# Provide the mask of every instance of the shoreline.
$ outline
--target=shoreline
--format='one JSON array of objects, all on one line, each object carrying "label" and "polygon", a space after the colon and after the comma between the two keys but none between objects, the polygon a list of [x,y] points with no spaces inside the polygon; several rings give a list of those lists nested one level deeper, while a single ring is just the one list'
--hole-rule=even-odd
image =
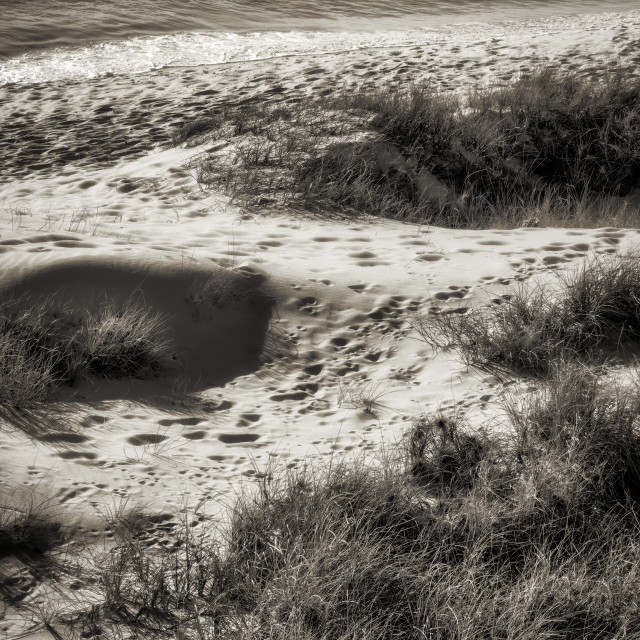
[{"label": "shoreline", "polygon": [[[2,59],[4,69],[0,69],[0,87],[16,85],[31,86],[59,81],[90,80],[123,75],[136,75],[184,67],[214,66],[238,63],[266,62],[280,58],[364,52],[378,47],[391,48],[427,47],[449,45],[464,47],[508,38],[512,47],[533,38],[551,36],[572,38],[572,34],[581,33],[590,37],[596,31],[606,32],[620,27],[635,29],[640,28],[640,11],[632,11],[559,15],[549,18],[528,18],[476,23],[467,19],[449,24],[423,26],[418,29],[401,29],[350,31],[273,31],[237,33],[233,32],[183,32],[158,36],[138,36],[127,40],[102,42],[67,48],[57,47]],[[120,54],[123,62],[135,65],[118,67]],[[29,75],[37,74],[38,78],[29,80]],[[47,73],[55,75],[54,79],[47,79]],[[138,55],[142,66],[135,61]]]},{"label": "shoreline", "polygon": [[562,69],[593,75],[618,66],[640,69],[640,20],[631,28],[622,24],[612,31],[596,32],[599,38],[585,39],[582,33],[567,35],[560,42],[556,34],[538,35],[516,42],[506,36],[502,39],[472,43],[464,48],[454,42],[398,47],[382,47],[318,55],[297,54],[260,61],[235,62],[193,67],[169,67],[147,73],[32,85],[4,85],[0,90],[0,148],[4,149],[5,165],[0,184],[75,166],[112,165],[124,159],[137,157],[168,144],[172,129],[199,117],[213,107],[248,99],[279,101],[327,94],[338,88],[371,88],[387,83],[403,84],[428,81],[439,91],[468,91],[477,86],[498,86],[539,67],[556,65]]}]

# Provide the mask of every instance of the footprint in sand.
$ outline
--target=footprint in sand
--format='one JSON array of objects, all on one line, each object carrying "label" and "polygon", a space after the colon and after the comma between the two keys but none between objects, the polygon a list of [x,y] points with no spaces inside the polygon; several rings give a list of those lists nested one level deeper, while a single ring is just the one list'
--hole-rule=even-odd
[{"label": "footprint in sand", "polygon": [[309,367],[304,368],[304,372],[309,375],[314,376],[319,375],[322,371],[324,367],[325,366],[322,363],[316,364],[308,366]]},{"label": "footprint in sand", "polygon": [[226,411],[230,409],[234,406],[233,402],[226,400],[222,400],[218,402],[210,401],[203,403],[202,407],[204,411],[211,413],[214,412]]},{"label": "footprint in sand", "polygon": [[392,264],[384,260],[365,259],[367,260],[360,260],[356,262],[356,266],[363,267],[369,267],[386,266]]},{"label": "footprint in sand", "polygon": [[487,246],[503,246],[507,244],[506,242],[498,240],[480,240],[476,242],[478,245]]},{"label": "footprint in sand", "polygon": [[374,253],[369,251],[358,251],[360,252],[355,252],[348,254],[350,258],[365,259],[372,259],[377,257],[378,256]]},{"label": "footprint in sand", "polygon": [[84,417],[80,424],[83,427],[87,428],[98,425],[102,425],[106,424],[109,420],[109,418],[104,416],[96,415],[90,415]]},{"label": "footprint in sand", "polygon": [[423,253],[416,256],[415,260],[420,261],[430,262],[434,262],[442,260],[445,257],[441,254],[433,253]]},{"label": "footprint in sand", "polygon": [[139,434],[129,437],[127,440],[128,443],[134,446],[143,446],[147,445],[158,444],[166,440],[167,436],[155,433],[157,434]]},{"label": "footprint in sand", "polygon": [[251,424],[254,424],[260,420],[262,416],[258,414],[248,413],[244,413],[246,414],[241,414],[237,423],[236,426],[240,428],[245,428],[251,426]]},{"label": "footprint in sand", "polygon": [[286,401],[299,401],[304,399],[308,397],[308,393],[305,391],[295,391],[291,392],[287,392],[275,394],[270,397],[270,399],[277,402]]},{"label": "footprint in sand", "polygon": [[469,307],[461,306],[460,307],[456,307],[448,309],[443,309],[440,307],[432,307],[428,310],[429,315],[443,314],[444,315],[453,314],[457,314],[464,315],[469,311]]},{"label": "footprint in sand", "polygon": [[370,289],[371,289],[371,285],[365,284],[354,284],[352,285],[347,285],[347,289],[348,288],[359,294]]},{"label": "footprint in sand", "polygon": [[90,242],[78,240],[64,240],[53,243],[53,246],[60,248],[97,248],[99,245]]},{"label": "footprint in sand", "polygon": [[309,314],[313,316],[317,315],[318,303],[317,299],[310,296],[308,296],[298,301],[297,306],[298,310],[302,311]]},{"label": "footprint in sand", "polygon": [[384,309],[380,308],[376,308],[369,313],[368,312],[367,317],[376,321],[380,321],[384,319],[385,315]]},{"label": "footprint in sand", "polygon": [[413,238],[410,240],[404,241],[400,243],[401,245],[408,246],[426,247],[430,245],[430,242],[427,240],[422,240]]},{"label": "footprint in sand", "polygon": [[221,434],[217,437],[219,441],[225,444],[239,444],[252,443],[256,441],[261,437],[260,434],[244,433],[235,433],[233,434]]},{"label": "footprint in sand", "polygon": [[183,433],[181,435],[182,437],[189,440],[201,440],[205,438],[207,434],[207,432],[203,431],[193,431],[195,432]]},{"label": "footprint in sand", "polygon": [[59,432],[61,433],[50,433],[45,435],[40,438],[40,441],[45,442],[56,443],[77,444],[85,442],[89,440],[88,437],[81,434]]},{"label": "footprint in sand", "polygon": [[193,417],[189,418],[167,419],[158,420],[158,424],[161,426],[165,426],[168,427],[177,424],[184,426],[194,426],[204,421],[202,418]]},{"label": "footprint in sand", "polygon": [[65,460],[75,460],[80,459],[91,460],[95,460],[98,455],[92,452],[70,451],[65,451],[57,453],[57,456]]},{"label": "footprint in sand", "polygon": [[91,491],[91,488],[84,486],[79,486],[78,487],[79,483],[73,483],[76,488],[72,489],[68,491],[66,490],[61,491],[61,495],[59,495],[59,500],[62,504],[70,501],[77,497],[84,495]]},{"label": "footprint in sand", "polygon": [[616,235],[604,235],[600,237],[601,241],[602,244],[616,245],[620,244],[621,240],[619,239],[621,238]]},{"label": "footprint in sand", "polygon": [[446,301],[452,298],[457,299],[461,299],[465,297],[465,293],[461,291],[449,291],[445,292],[439,292],[434,294],[433,298],[440,301]]},{"label": "footprint in sand", "polygon": [[552,266],[569,261],[564,256],[548,255],[543,258],[543,263],[548,266]]}]

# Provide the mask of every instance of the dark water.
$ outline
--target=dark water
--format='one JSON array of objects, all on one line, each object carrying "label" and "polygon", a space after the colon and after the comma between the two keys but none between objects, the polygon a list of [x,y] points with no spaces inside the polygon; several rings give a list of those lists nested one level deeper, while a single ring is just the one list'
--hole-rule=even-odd
[{"label": "dark water", "polygon": [[[602,14],[639,8],[639,0],[452,0],[264,0],[0,0],[0,83],[40,80],[55,77],[134,72],[171,64],[195,64],[261,57],[296,52],[323,51],[374,45],[377,33],[393,33],[404,43],[415,30],[434,29],[450,23],[496,22],[575,14]],[[360,34],[347,41],[337,34]]]},{"label": "dark water", "polygon": [[439,0],[193,0],[0,0],[0,56],[14,56],[29,50],[55,46],[66,46],[90,42],[127,39],[132,37],[190,31],[234,32],[287,30],[350,30],[354,28],[374,29],[382,27],[384,23],[393,28],[409,26],[418,20],[432,23],[467,15],[511,18],[548,12],[587,12],[614,11],[638,7],[638,1],[605,1],[581,0],[577,2],[565,0],[548,1],[542,0],[459,0],[446,2]]}]

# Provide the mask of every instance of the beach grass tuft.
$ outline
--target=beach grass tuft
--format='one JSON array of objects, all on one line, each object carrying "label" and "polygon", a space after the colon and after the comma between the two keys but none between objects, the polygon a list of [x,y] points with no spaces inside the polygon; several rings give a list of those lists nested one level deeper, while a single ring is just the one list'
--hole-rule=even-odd
[{"label": "beach grass tuft", "polygon": [[6,409],[23,409],[45,401],[61,385],[71,384],[79,374],[109,378],[142,377],[164,365],[170,356],[170,342],[167,337],[165,321],[162,316],[132,302],[120,305],[106,301],[82,314],[73,311],[56,296],[39,299],[23,296],[0,303],[0,406]]},{"label": "beach grass tuft", "polygon": [[107,378],[143,377],[159,369],[168,360],[171,346],[167,336],[166,322],[164,316],[141,305],[131,302],[120,307],[107,302],[85,316],[80,329],[74,336],[75,347],[81,355],[82,363],[90,375]]},{"label": "beach grass tuft", "polygon": [[635,343],[640,335],[640,255],[634,251],[596,256],[575,269],[555,274],[552,280],[539,281],[513,288],[490,305],[469,310],[465,313],[454,313],[455,309],[443,309],[436,313],[419,317],[416,327],[422,339],[436,349],[453,347],[459,351],[467,364],[496,370],[505,369],[531,375],[547,375],[561,363],[577,360],[585,362],[596,357],[601,359],[622,354]]},{"label": "beach grass tuft", "polygon": [[471,432],[462,415],[435,414],[416,421],[403,443],[372,459],[332,459],[329,463],[311,462],[296,469],[262,474],[255,491],[237,497],[226,534],[206,530],[197,514],[184,515],[182,525],[172,529],[173,546],[149,547],[141,537],[126,534],[109,554],[98,559],[94,572],[104,590],[102,609],[107,629],[151,638],[178,637],[193,639],[236,638],[406,639],[455,637],[568,638],[625,637],[640,624],[640,609],[637,604],[640,465],[639,399],[635,387],[603,382],[584,368],[566,367],[528,396],[507,405],[507,422],[500,431]]},{"label": "beach grass tuft", "polygon": [[[640,84],[634,75],[619,69],[596,80],[546,67],[503,88],[479,90],[466,97],[440,93],[424,83],[402,88],[391,85],[283,105],[251,104],[236,106],[218,115],[220,124],[209,129],[210,137],[231,141],[224,151],[205,152],[190,164],[200,185],[221,189],[244,207],[253,207],[275,202],[307,211],[383,217],[456,227],[529,226],[556,224],[593,227],[605,220],[629,221],[634,213],[627,199],[640,185]],[[180,131],[176,142],[189,140]]]}]

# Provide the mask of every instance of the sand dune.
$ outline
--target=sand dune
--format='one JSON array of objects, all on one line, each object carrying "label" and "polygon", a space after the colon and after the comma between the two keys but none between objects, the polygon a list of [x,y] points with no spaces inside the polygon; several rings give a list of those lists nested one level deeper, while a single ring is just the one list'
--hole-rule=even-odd
[{"label": "sand dune", "polygon": [[[439,88],[467,90],[477,83],[499,84],[543,63],[553,62],[590,74],[616,64],[636,65],[640,62],[640,21],[637,17],[615,27],[574,34],[537,34],[516,42],[508,35],[489,42],[428,45],[396,50],[387,48],[187,69],[178,67],[139,76],[102,78],[68,85],[7,86],[1,89],[0,264],[2,295],[57,293],[79,309],[100,296],[135,297],[166,316],[175,345],[176,368],[152,381],[84,381],[60,393],[59,427],[37,441],[4,423],[0,440],[0,497],[10,496],[18,485],[74,515],[86,532],[93,531],[100,509],[116,500],[134,499],[168,512],[190,500],[233,495],[239,482],[275,458],[282,467],[299,464],[306,456],[372,449],[380,440],[396,441],[412,418],[435,407],[460,406],[481,423],[492,413],[488,403],[505,391],[496,379],[468,370],[452,353],[435,354],[415,337],[411,318],[435,305],[456,308],[500,298],[507,286],[569,266],[590,254],[611,252],[637,242],[639,230],[610,228],[587,230],[536,228],[472,231],[443,229],[379,220],[354,222],[301,218],[286,210],[252,215],[237,209],[222,195],[201,190],[186,163],[200,149],[169,148],[171,130],[216,105],[256,98],[273,101],[331,92],[342,85],[375,86],[378,82],[432,79]],[[211,308],[194,308],[192,291],[215,286],[224,303]],[[7,638],[29,625],[8,616],[0,625]]]}]

